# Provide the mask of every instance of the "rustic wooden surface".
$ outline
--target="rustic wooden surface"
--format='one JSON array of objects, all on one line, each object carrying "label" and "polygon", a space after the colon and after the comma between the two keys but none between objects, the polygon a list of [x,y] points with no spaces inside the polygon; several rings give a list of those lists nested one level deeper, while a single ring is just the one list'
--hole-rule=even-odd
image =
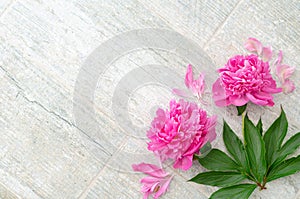
[{"label": "rustic wooden surface", "polygon": [[[285,58],[284,62],[297,68],[292,78],[298,88],[290,95],[276,95],[275,100],[276,106],[272,108],[249,106],[250,117],[257,120],[261,113],[265,129],[280,112],[280,103],[284,107],[290,123],[288,137],[300,130],[300,108],[299,104],[300,92],[300,46],[300,0],[281,1],[237,0],[230,1],[134,0],[9,0],[0,0],[0,124],[1,128],[0,149],[0,198],[141,198],[139,180],[143,175],[130,172],[130,164],[151,160],[146,148],[146,141],[139,132],[132,132],[122,127],[113,107],[123,103],[123,97],[119,97],[114,91],[130,71],[146,65],[158,65],[162,67],[161,74],[165,71],[163,67],[170,68],[183,76],[186,64],[189,63],[188,56],[178,56],[176,50],[170,50],[146,48],[134,50],[115,58],[99,76],[94,95],[95,120],[100,132],[90,132],[80,128],[78,118],[74,113],[74,107],[79,107],[74,100],[75,95],[80,97],[81,93],[76,93],[75,87],[83,65],[91,53],[105,42],[125,32],[138,29],[155,28],[171,30],[196,43],[210,58],[213,65],[205,65],[205,60],[200,69],[205,71],[210,85],[216,76],[215,69],[223,65],[230,56],[243,52],[242,43],[250,36],[258,38],[265,44],[272,45],[274,50],[283,49]],[[128,98],[128,120],[142,129],[147,127],[157,106],[166,106],[170,98],[174,97],[168,87],[154,84],[143,84],[132,92],[123,92]],[[215,188],[184,182],[203,168],[196,164],[191,171],[186,172],[174,171],[170,166],[166,169],[176,175],[165,198],[208,198]],[[275,199],[280,198],[291,199],[300,198],[300,173],[270,183],[267,190],[261,192],[255,191],[251,198]],[[220,132],[223,117],[235,130],[239,130],[239,120],[232,107],[220,109],[209,105],[208,113],[218,115],[218,137],[213,146],[223,148]],[[120,41],[108,49],[117,49],[125,45],[126,41]],[[77,110],[90,114],[84,106]],[[110,56],[111,52],[102,50],[100,53]],[[132,75],[132,82],[139,78]],[[86,98],[86,104],[91,102]]]}]

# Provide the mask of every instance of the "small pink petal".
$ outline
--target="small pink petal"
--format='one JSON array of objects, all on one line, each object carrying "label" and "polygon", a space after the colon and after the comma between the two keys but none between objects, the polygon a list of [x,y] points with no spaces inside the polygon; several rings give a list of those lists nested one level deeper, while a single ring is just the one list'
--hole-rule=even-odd
[{"label": "small pink petal", "polygon": [[277,65],[276,68],[276,74],[281,82],[285,82],[286,79],[290,78],[293,73],[294,73],[295,69],[295,67],[293,67],[286,65]]},{"label": "small pink petal", "polygon": [[193,77],[193,73],[192,66],[190,63],[187,68],[187,70],[185,78],[185,84],[188,89],[196,96],[200,99],[203,93],[204,93],[205,87],[204,75],[201,72],[199,75],[198,79],[195,80]]},{"label": "small pink petal", "polygon": [[134,171],[142,172],[151,176],[160,178],[165,177],[169,174],[164,171],[160,168],[155,165],[151,164],[143,163],[139,163],[141,164],[133,164],[132,167]]},{"label": "small pink petal", "polygon": [[143,199],[148,199],[149,198],[150,192],[144,192]]},{"label": "small pink petal", "polygon": [[249,50],[251,52],[256,52],[257,54],[261,54],[262,52],[262,45],[260,41],[255,38],[251,38],[252,37],[248,38],[248,39],[244,45],[245,49]]},{"label": "small pink petal", "polygon": [[173,177],[172,175],[163,185],[163,186],[159,188],[159,189],[154,196],[155,199],[159,198],[159,197],[167,191],[171,181]]},{"label": "small pink petal", "polygon": [[184,97],[188,97],[188,96],[185,91],[178,89],[174,88],[173,90],[172,88],[172,93],[178,96]]},{"label": "small pink petal", "polygon": [[200,72],[198,79],[193,81],[192,87],[191,89],[194,95],[198,95],[196,96],[201,97],[204,92],[205,88],[205,86],[204,75],[201,73]]},{"label": "small pink petal", "polygon": [[286,79],[284,83],[282,85],[283,93],[287,94],[293,92],[295,90],[295,86],[293,82],[291,80],[287,79]]},{"label": "small pink petal", "polygon": [[162,169],[152,164],[143,163],[139,164],[133,164],[132,167],[134,171],[139,171],[149,175],[139,181],[143,184],[142,187],[141,192],[143,192],[144,193],[143,198],[146,199],[151,195],[155,198],[159,197],[166,192],[171,180],[173,176],[171,176]]},{"label": "small pink petal", "polygon": [[263,47],[262,52],[262,59],[265,61],[269,61],[272,57],[272,51],[271,47]]},{"label": "small pink petal", "polygon": [[282,61],[283,57],[283,53],[280,49],[278,55],[278,56],[275,62],[274,63],[275,66],[280,65]]},{"label": "small pink petal", "polygon": [[140,182],[142,183],[149,184],[153,185],[152,184],[157,182],[160,178],[155,177],[151,176],[147,176],[147,177],[141,179]]},{"label": "small pink petal", "polygon": [[193,83],[193,75],[192,66],[190,63],[187,68],[187,70],[185,78],[185,84],[187,88],[191,88]]}]

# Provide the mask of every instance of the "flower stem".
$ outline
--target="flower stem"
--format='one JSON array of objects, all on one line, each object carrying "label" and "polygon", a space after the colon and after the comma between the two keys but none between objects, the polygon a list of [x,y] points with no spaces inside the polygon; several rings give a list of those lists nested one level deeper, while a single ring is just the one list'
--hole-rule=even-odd
[{"label": "flower stem", "polygon": [[245,138],[244,133],[245,119],[245,114],[247,113],[243,112],[242,115],[242,134],[244,142],[245,145]]},{"label": "flower stem", "polygon": [[257,186],[261,187],[260,188],[260,191],[268,188],[265,187],[265,186],[267,182],[266,176],[265,178],[264,176],[263,183],[262,184],[258,182],[256,182]]}]

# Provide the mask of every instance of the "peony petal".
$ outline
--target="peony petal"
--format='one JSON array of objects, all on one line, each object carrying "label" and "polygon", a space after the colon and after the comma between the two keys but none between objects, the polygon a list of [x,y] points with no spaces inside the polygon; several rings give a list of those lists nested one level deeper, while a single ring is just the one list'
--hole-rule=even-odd
[{"label": "peony petal", "polygon": [[[209,126],[208,130],[208,134],[206,136],[207,141],[211,142],[216,139],[216,135],[215,128],[217,121],[217,115],[213,115],[210,119],[209,122],[208,126]],[[207,143],[205,141],[205,143],[203,145]]]},{"label": "peony petal", "polygon": [[244,45],[245,49],[249,50],[251,52],[255,52],[260,55],[262,52],[262,45],[260,41],[255,38],[251,38],[252,37],[248,38],[248,39]]},{"label": "peony petal", "polygon": [[193,79],[193,75],[192,66],[190,63],[187,68],[185,79],[185,84],[187,88],[191,88],[192,87]]},{"label": "peony petal", "polygon": [[160,196],[166,192],[169,186],[171,181],[173,178],[173,176],[169,177],[171,178],[167,178],[169,179],[164,183],[162,187],[160,187],[160,188],[156,193],[154,196],[155,199],[159,198]]},{"label": "peony petal", "polygon": [[259,92],[252,94],[256,97],[255,98],[259,99],[268,100],[273,100],[273,96],[269,93],[263,92]]},{"label": "peony petal", "polygon": [[156,166],[156,165],[144,163],[139,163],[141,164],[133,164],[132,167],[134,171],[142,172],[151,176],[161,178],[165,177],[170,174],[167,173],[162,169]]},{"label": "peony petal", "polygon": [[202,95],[204,92],[205,87],[204,74],[200,73],[198,79],[194,81],[193,82],[191,90],[193,93],[193,94],[198,96],[198,97],[202,96]]},{"label": "peony petal", "polygon": [[173,90],[172,88],[172,93],[178,96],[184,97],[188,97],[188,96],[185,92],[185,91],[178,89],[174,88]]},{"label": "peony petal", "polygon": [[295,69],[295,67],[293,67],[286,65],[277,65],[276,68],[276,74],[281,82],[285,82],[286,79],[290,78],[293,73],[294,73]]},{"label": "peony petal", "polygon": [[260,99],[258,99],[251,94],[249,93],[246,94],[246,95],[250,101],[254,103],[254,104],[261,105],[268,105],[268,101]]},{"label": "peony petal", "polygon": [[295,86],[293,82],[291,80],[287,79],[286,79],[284,83],[282,85],[283,93],[287,94],[293,92],[295,90]]},{"label": "peony petal", "polygon": [[271,47],[263,47],[262,52],[262,59],[265,61],[269,61],[272,57],[272,51]]},{"label": "peony petal", "polygon": [[178,158],[174,164],[173,167],[176,169],[180,168],[181,169],[185,171],[189,169],[192,165],[193,157],[193,153],[192,155],[188,155],[181,158]]},{"label": "peony petal", "polygon": [[143,199],[148,199],[148,198],[150,194],[150,192],[145,192],[143,196]]},{"label": "peony petal", "polygon": [[159,178],[151,176],[147,176],[147,177],[141,179],[140,181],[141,183],[153,185],[153,184],[158,182],[162,179],[160,178]]},{"label": "peony petal", "polygon": [[242,106],[248,103],[249,101],[249,100],[246,96],[242,95],[244,96],[238,96],[230,97],[229,99],[233,105],[238,106]]},{"label": "peony petal", "polygon": [[279,50],[278,57],[274,63],[274,66],[280,65],[282,61],[283,57],[283,54],[281,50]]},{"label": "peony petal", "polygon": [[261,90],[264,92],[271,93],[278,93],[282,92],[282,89],[281,88],[271,87],[265,87]]},{"label": "peony petal", "polygon": [[227,102],[225,89],[221,86],[221,81],[219,77],[213,85],[212,89],[213,95],[213,99],[216,105],[220,107],[227,106],[228,104]]}]

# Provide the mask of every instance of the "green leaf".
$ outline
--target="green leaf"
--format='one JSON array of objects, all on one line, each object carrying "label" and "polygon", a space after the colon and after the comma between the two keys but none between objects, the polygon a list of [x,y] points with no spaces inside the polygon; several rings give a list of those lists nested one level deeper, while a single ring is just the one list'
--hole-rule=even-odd
[{"label": "green leaf", "polygon": [[249,165],[248,163],[245,149],[241,141],[238,137],[229,126],[226,122],[227,121],[224,121],[223,128],[223,139],[227,150],[231,155],[237,163],[239,165],[247,172],[249,171]]},{"label": "green leaf", "polygon": [[261,118],[260,118],[256,126],[256,127],[261,135],[262,135],[263,131],[263,126]]},{"label": "green leaf", "polygon": [[274,161],[273,165],[275,165],[281,162],[289,155],[296,151],[297,149],[300,145],[300,132],[299,132],[293,136],[277,151],[275,156],[277,157],[275,161],[274,159],[272,162]]},{"label": "green leaf", "polygon": [[270,171],[267,177],[267,180],[268,182],[276,179],[290,175],[295,173],[299,171],[300,171],[300,154],[299,156],[291,158],[281,163],[272,169]]},{"label": "green leaf", "polygon": [[287,132],[288,124],[285,113],[282,108],[281,110],[281,114],[280,115],[269,128],[266,132],[263,139],[264,139],[266,150],[266,155],[267,163],[270,168],[271,165],[273,160],[278,159],[276,158],[278,157],[274,156],[276,151],[280,149],[280,147],[285,137]]},{"label": "green leaf", "polygon": [[250,196],[257,186],[254,184],[239,184],[241,185],[236,185],[228,187],[222,188],[212,194],[209,199],[246,199]]},{"label": "green leaf", "polygon": [[267,168],[266,162],[265,153],[265,145],[262,137],[258,130],[254,125],[249,119],[247,115],[245,116],[244,125],[244,126],[245,148],[249,159],[249,161],[251,168],[253,174],[258,181],[258,182],[262,182],[264,176],[266,172],[266,166]]},{"label": "green leaf", "polygon": [[224,186],[228,186],[233,185],[242,181],[243,180],[247,178],[240,173],[236,172],[229,172],[213,171],[209,171],[211,172],[206,172],[198,174],[198,175],[188,181],[191,181],[200,184],[208,185],[213,186],[220,186],[220,187]]},{"label": "green leaf", "polygon": [[238,116],[242,115],[242,114],[246,109],[247,108],[247,104],[246,104],[242,106],[236,106],[238,112]]},{"label": "green leaf", "polygon": [[200,164],[207,169],[217,171],[238,171],[239,167],[234,161],[223,152],[217,149],[212,149],[206,156],[202,158],[196,156]]}]

